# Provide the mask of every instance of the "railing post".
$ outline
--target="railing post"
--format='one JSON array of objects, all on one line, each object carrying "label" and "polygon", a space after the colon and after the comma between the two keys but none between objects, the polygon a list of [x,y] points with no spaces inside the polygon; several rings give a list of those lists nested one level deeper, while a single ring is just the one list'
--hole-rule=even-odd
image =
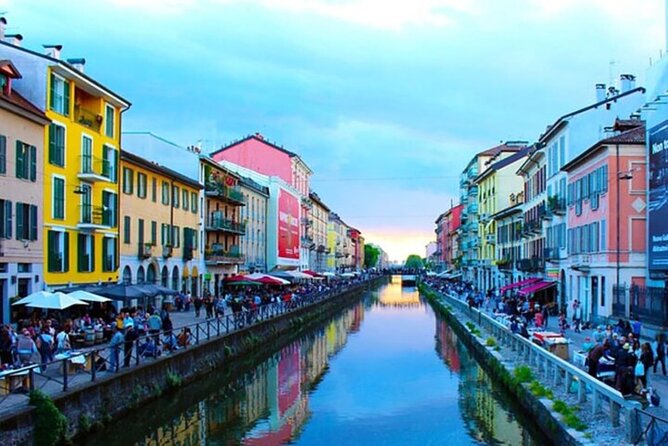
[{"label": "railing post", "polygon": [[594,388],[592,390],[592,414],[595,415],[599,412],[600,408],[600,399],[601,397],[598,391]]},{"label": "railing post", "polygon": [[620,423],[619,421],[620,415],[620,405],[616,402],[612,400],[610,400],[610,420],[613,427],[618,427]]},{"label": "railing post", "polygon": [[95,381],[96,377],[96,350],[92,350],[91,353],[91,381]]},{"label": "railing post", "polygon": [[67,359],[63,359],[62,361],[63,373],[63,391],[67,391],[68,387],[68,376]]},{"label": "railing post", "polygon": [[34,367],[31,367],[29,370],[29,387],[30,391],[33,391],[35,387],[34,384]]},{"label": "railing post", "polygon": [[196,326],[196,344],[199,344],[199,334],[200,326],[199,322]]},{"label": "railing post", "polygon": [[207,340],[210,340],[210,321],[208,320],[206,321],[207,331]]},{"label": "railing post", "polygon": [[626,441],[630,443],[635,442],[639,439],[642,429],[640,413],[638,409],[642,406],[638,401],[627,402],[627,407],[625,416],[626,422],[625,431]]},{"label": "railing post", "polygon": [[578,383],[578,402],[583,404],[586,400],[586,384],[584,380],[579,378]]},{"label": "railing post", "polygon": [[564,387],[565,392],[567,395],[570,394],[570,389],[572,377],[570,373],[566,370],[565,372]]},{"label": "railing post", "polygon": [[136,359],[136,365],[138,366],[140,362],[140,357],[139,346],[140,338],[139,338],[135,340],[134,344]]}]

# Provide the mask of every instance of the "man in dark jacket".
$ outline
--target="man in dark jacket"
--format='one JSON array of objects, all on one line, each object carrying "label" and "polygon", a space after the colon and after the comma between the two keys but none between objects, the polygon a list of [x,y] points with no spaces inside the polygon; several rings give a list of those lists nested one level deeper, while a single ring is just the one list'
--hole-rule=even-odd
[{"label": "man in dark jacket", "polygon": [[610,346],[608,339],[605,339],[602,344],[598,344],[589,352],[588,357],[588,372],[592,377],[597,378],[598,376],[598,370],[599,362],[602,357],[612,361],[612,359],[607,355],[607,351]]},{"label": "man in dark jacket", "polygon": [[138,333],[136,329],[135,331],[134,325],[129,325],[126,330],[124,341],[124,367],[129,367],[132,356],[132,351],[133,345],[138,338]]}]

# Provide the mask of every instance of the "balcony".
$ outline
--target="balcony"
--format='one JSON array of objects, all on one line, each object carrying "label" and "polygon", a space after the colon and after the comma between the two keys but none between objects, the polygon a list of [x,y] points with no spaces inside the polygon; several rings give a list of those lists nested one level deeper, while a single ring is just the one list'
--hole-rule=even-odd
[{"label": "balcony", "polygon": [[75,105],[74,112],[74,118],[77,123],[99,133],[103,119],[102,115],[86,109],[80,106]]},{"label": "balcony", "polygon": [[213,213],[208,217],[206,224],[206,230],[208,231],[215,232],[213,231],[231,233],[241,235],[245,235],[246,231],[246,224],[241,222],[237,222],[223,217],[223,215],[219,213]]},{"label": "balcony", "polygon": [[163,258],[168,258],[172,257],[173,253],[173,247],[170,245],[163,245],[162,250],[162,254]]},{"label": "balcony", "polygon": [[114,218],[112,210],[103,208],[103,206],[94,206],[90,204],[79,205],[80,215],[79,223],[77,225],[77,229],[84,230],[107,229],[113,226],[114,222]]},{"label": "balcony", "polygon": [[218,244],[215,244],[205,250],[205,263],[208,265],[218,265],[241,264],[245,263],[245,256],[240,251],[239,246],[235,245],[231,246],[226,251],[223,246]]},{"label": "balcony", "polygon": [[474,201],[475,202],[473,202],[467,206],[467,211],[472,214],[477,215],[478,211],[478,203]]},{"label": "balcony", "polygon": [[323,245],[318,245],[316,250],[318,251],[316,252],[324,252],[326,251],[326,247]]},{"label": "balcony", "polygon": [[76,176],[81,180],[91,182],[99,181],[112,183],[112,174],[110,162],[99,158],[88,155],[79,156],[80,160],[80,169]]},{"label": "balcony", "polygon": [[561,256],[561,249],[559,248],[545,248],[544,251],[544,256],[545,260],[551,262],[555,262],[563,259]]},{"label": "balcony", "polygon": [[209,181],[205,187],[205,193],[207,196],[219,198],[229,203],[242,206],[246,206],[246,200],[242,192],[236,188],[227,186],[224,184],[214,181]]},{"label": "balcony", "polygon": [[486,237],[486,242],[489,244],[496,244],[496,235],[494,234],[488,234]]},{"label": "balcony", "polygon": [[539,272],[544,270],[544,259],[536,256],[535,257],[527,258],[520,259],[517,266],[519,271],[526,272]]},{"label": "balcony", "polygon": [[590,254],[581,254],[579,255],[573,256],[573,260],[571,262],[571,268],[575,270],[580,271],[586,272],[590,270],[591,258]]},{"label": "balcony", "polygon": [[547,202],[548,206],[549,213],[562,216],[566,214],[566,203],[565,199],[555,196],[549,197]]},{"label": "balcony", "polygon": [[512,271],[514,266],[514,263],[512,259],[507,258],[505,259],[498,260],[496,264],[499,270],[506,271]]},{"label": "balcony", "polygon": [[152,257],[153,253],[152,254],[153,245],[150,243],[139,243],[138,246],[138,258],[141,260],[147,259]]},{"label": "balcony", "polygon": [[183,248],[183,260],[185,261],[189,261],[193,259],[194,257],[194,248],[190,246],[187,246]]},{"label": "balcony", "polygon": [[302,217],[301,222],[304,226],[309,227],[311,226],[313,222],[312,220],[305,217]]}]

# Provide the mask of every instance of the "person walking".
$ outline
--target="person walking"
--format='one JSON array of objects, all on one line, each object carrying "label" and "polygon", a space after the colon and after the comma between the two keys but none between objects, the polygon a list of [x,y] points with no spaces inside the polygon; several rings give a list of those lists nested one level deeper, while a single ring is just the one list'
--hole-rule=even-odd
[{"label": "person walking", "polygon": [[650,366],[654,365],[654,356],[651,347],[649,343],[646,342],[641,345],[641,351],[639,361],[643,366],[643,373],[639,377],[644,389],[647,389],[647,377],[649,370]]},{"label": "person walking", "polygon": [[612,361],[612,359],[607,355],[607,351],[610,346],[609,342],[606,338],[601,344],[597,344],[588,354],[588,371],[589,375],[595,378],[598,378],[598,368],[600,359],[604,357],[608,360]]},{"label": "person walking", "polygon": [[48,365],[45,365],[53,359],[53,353],[54,337],[47,331],[43,331],[37,338],[37,347],[40,354],[41,360],[41,366],[40,368],[43,373],[46,369]]},{"label": "person walking", "polygon": [[201,297],[197,296],[194,300],[195,317],[199,317],[203,303],[203,301]]},{"label": "person walking", "polygon": [[137,332],[135,329],[134,324],[130,324],[132,325],[127,326],[126,331],[124,338],[124,367],[129,367],[132,356],[132,352],[133,346],[135,342],[139,337]]},{"label": "person walking", "polygon": [[574,330],[577,334],[581,332],[581,327],[580,329],[582,318],[582,310],[578,300],[576,298],[573,303],[573,316]]},{"label": "person walking", "polygon": [[118,371],[120,355],[120,345],[124,343],[124,338],[123,334],[118,326],[114,325],[113,329],[114,331],[109,345],[110,349],[109,356],[109,372],[116,372]]},{"label": "person walking", "polygon": [[652,344],[652,348],[654,355],[653,373],[657,373],[657,364],[661,364],[662,371],[664,376],[666,376],[666,367],[665,362],[666,350],[666,346],[663,335],[657,335],[654,342]]}]

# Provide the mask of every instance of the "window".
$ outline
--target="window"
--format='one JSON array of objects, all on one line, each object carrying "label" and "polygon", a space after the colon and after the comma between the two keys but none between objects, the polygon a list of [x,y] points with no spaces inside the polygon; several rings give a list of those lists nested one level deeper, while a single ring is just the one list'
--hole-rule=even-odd
[{"label": "window", "polygon": [[8,200],[4,200],[0,199],[0,238],[4,238],[8,239],[12,237],[12,202]]},{"label": "window", "polygon": [[189,206],[189,192],[185,189],[183,189],[182,198],[182,209],[186,211],[188,210]]},{"label": "window", "polygon": [[81,173],[93,173],[92,140],[91,138],[85,135],[82,135],[81,156]]},{"label": "window", "polygon": [[33,241],[37,240],[37,206],[23,203],[16,202],[16,240],[28,240]]},{"label": "window", "polygon": [[47,236],[47,267],[49,272],[65,272],[69,271],[69,233],[56,231],[48,231]]},{"label": "window", "polygon": [[79,233],[77,239],[78,239],[77,248],[77,257],[78,272],[93,272],[95,268],[94,265],[94,236],[92,235]]},{"label": "window", "polygon": [[79,188],[81,192],[81,204],[80,208],[81,212],[81,217],[80,222],[85,223],[93,223],[92,195],[92,189],[90,185],[86,184],[81,184]]},{"label": "window", "polygon": [[51,73],[50,92],[49,105],[50,109],[62,115],[67,116],[69,115],[70,101],[70,82]]},{"label": "window", "polygon": [[0,174],[6,174],[6,165],[7,161],[6,148],[6,136],[2,135],[0,135]]},{"label": "window", "polygon": [[36,148],[17,140],[16,143],[16,177],[20,179],[25,179],[34,182],[36,181]]},{"label": "window", "polygon": [[606,229],[607,221],[605,220],[601,220],[600,225],[600,234],[601,238],[600,245],[600,250],[604,252],[607,250],[607,240]]},{"label": "window", "polygon": [[139,198],[146,198],[147,194],[147,178],[146,174],[138,172],[137,177],[137,194]]},{"label": "window", "polygon": [[180,190],[178,186],[172,186],[172,206],[175,208],[179,208],[179,206]]},{"label": "window", "polygon": [[123,192],[130,195],[133,193],[134,187],[134,171],[124,166],[123,171]]},{"label": "window", "polygon": [[145,224],[144,219],[138,219],[138,230],[137,228],[138,242],[140,244],[144,244],[144,234]]},{"label": "window", "polygon": [[118,179],[117,176],[118,156],[118,152],[114,148],[104,145],[103,148],[103,170],[102,175],[110,179],[114,183],[116,183]]},{"label": "window", "polygon": [[170,201],[169,193],[170,191],[169,187],[169,183],[163,180],[162,185],[162,204],[165,205],[169,205]]},{"label": "window", "polygon": [[197,193],[193,192],[191,194],[191,212],[195,214],[197,213],[198,209],[197,210],[198,206],[197,197],[198,199]]},{"label": "window", "polygon": [[107,104],[105,108],[105,135],[111,138],[115,137],[114,136],[115,118],[115,111],[113,107]]},{"label": "window", "polygon": [[52,218],[57,219],[65,219],[65,179],[57,177],[53,177],[52,202]]},{"label": "window", "polygon": [[104,237],[102,241],[102,262],[103,260],[102,270],[105,272],[111,272],[115,271],[118,267],[117,263],[117,259],[116,238],[108,237]]},{"label": "window", "polygon": [[172,238],[173,244],[171,245],[175,248],[179,248],[180,246],[180,228],[177,226],[172,226]]},{"label": "window", "polygon": [[164,222],[161,226],[161,244],[164,246],[171,246],[170,228],[170,224],[164,224]]},{"label": "window", "polygon": [[117,194],[109,191],[102,191],[102,198],[103,209],[102,218],[102,224],[105,226],[116,227],[118,223],[117,216],[118,215]]},{"label": "window", "polygon": [[152,221],[151,224],[151,242],[150,240],[151,245],[155,246],[157,241],[157,223],[156,221]]},{"label": "window", "polygon": [[123,240],[124,244],[130,244],[131,242],[131,218],[128,216],[124,216],[124,222],[123,235],[124,239]]},{"label": "window", "polygon": [[152,190],[151,188],[152,194],[152,202],[156,202],[157,200],[157,179],[154,177],[152,177]]},{"label": "window", "polygon": [[49,127],[49,163],[57,166],[64,167],[65,155],[65,127],[52,123]]}]

